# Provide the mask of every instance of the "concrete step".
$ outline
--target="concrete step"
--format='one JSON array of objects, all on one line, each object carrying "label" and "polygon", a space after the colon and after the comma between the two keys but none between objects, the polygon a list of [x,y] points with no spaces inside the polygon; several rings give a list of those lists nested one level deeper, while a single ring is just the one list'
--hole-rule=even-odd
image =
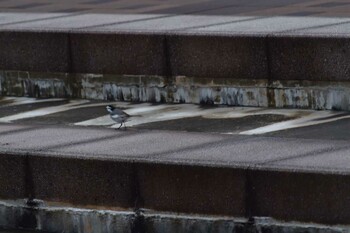
[{"label": "concrete step", "polygon": [[150,15],[64,14],[12,14],[1,13],[0,29],[1,51],[1,58],[0,68],[4,70],[43,71],[48,72],[114,74],[202,77],[240,79],[301,80],[347,81],[348,68],[346,64],[348,59],[348,30],[350,23],[350,18],[281,17],[258,17],[175,15]]},{"label": "concrete step", "polygon": [[94,99],[112,99],[130,101],[148,101],[152,102],[226,104],[227,105],[349,110],[349,57],[348,18],[278,17],[243,17],[233,16],[163,15],[49,14],[12,14],[1,13],[0,24],[0,88],[3,95],[54,97],[78,97]]},{"label": "concrete step", "polygon": [[346,208],[349,204],[350,170],[348,161],[349,147],[347,140],[332,140],[265,137],[162,131],[133,130],[115,131],[110,129],[52,126],[31,127],[18,125],[0,125],[1,132],[0,163],[0,197],[4,199],[35,198],[53,202],[72,203],[76,206],[98,206],[103,209],[120,208],[132,210],[142,208],[175,213],[240,217],[270,217],[284,221],[315,222],[325,224],[349,224],[350,211]]},{"label": "concrete step", "polygon": [[[39,14],[2,14],[0,19],[0,88],[2,95],[45,97],[78,97],[96,99],[179,103],[200,103],[248,106],[260,106],[350,110],[348,67],[349,53],[348,18],[260,17],[234,17],[153,15]],[[345,134],[335,141],[317,130],[307,134],[312,138],[303,139],[304,131],[292,132],[290,138],[265,136],[227,135],[150,130],[146,129],[118,131],[102,128],[86,128],[67,126],[0,124],[0,199],[37,198],[45,202],[72,203],[75,207],[92,205],[102,209],[119,208],[130,210],[149,209],[161,212],[222,216],[248,219],[267,216],[283,221],[313,222],[330,225],[349,224],[349,147]],[[348,117],[329,114],[323,118],[324,122],[337,117]],[[344,124],[337,125],[344,130]]]}]

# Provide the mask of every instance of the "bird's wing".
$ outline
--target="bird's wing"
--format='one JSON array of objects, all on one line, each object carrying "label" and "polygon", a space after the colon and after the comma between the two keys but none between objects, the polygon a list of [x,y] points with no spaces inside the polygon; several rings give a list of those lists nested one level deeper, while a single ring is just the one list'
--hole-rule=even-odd
[{"label": "bird's wing", "polygon": [[111,119],[116,122],[119,123],[121,123],[125,121],[124,119],[119,116],[113,115],[111,115]]},{"label": "bird's wing", "polygon": [[117,114],[121,116],[123,115],[127,117],[130,116],[122,110],[120,109],[114,109],[113,112],[115,114]]},{"label": "bird's wing", "polygon": [[120,115],[114,114],[116,115],[110,115],[113,120],[119,123],[127,120],[129,118],[125,115]]},{"label": "bird's wing", "polygon": [[112,119],[120,119],[123,118],[119,115],[110,115]]}]

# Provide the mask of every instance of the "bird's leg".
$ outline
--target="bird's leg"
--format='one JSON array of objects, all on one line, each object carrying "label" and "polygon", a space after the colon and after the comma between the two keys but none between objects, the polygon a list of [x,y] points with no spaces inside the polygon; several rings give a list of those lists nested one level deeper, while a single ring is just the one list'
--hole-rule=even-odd
[{"label": "bird's leg", "polygon": [[118,129],[120,129],[122,127],[123,123],[124,122],[122,122]]}]

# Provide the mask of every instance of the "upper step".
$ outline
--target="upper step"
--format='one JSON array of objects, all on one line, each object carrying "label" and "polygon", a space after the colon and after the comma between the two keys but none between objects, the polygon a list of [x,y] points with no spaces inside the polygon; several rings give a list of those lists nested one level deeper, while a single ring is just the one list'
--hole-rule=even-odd
[{"label": "upper step", "polygon": [[177,76],[244,79],[292,80],[322,80],[347,81],[349,77],[350,42],[349,38],[350,18],[282,17],[231,16],[175,15],[155,14],[113,14],[19,13],[0,13],[0,69],[49,72],[88,73]]}]

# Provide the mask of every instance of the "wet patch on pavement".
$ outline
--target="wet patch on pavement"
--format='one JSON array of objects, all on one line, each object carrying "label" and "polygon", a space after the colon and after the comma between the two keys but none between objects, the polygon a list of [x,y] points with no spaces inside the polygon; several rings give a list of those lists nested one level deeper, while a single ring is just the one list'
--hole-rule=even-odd
[{"label": "wet patch on pavement", "polygon": [[106,115],[105,108],[104,106],[98,106],[94,107],[84,107],[77,109],[73,109],[65,111],[55,113],[43,116],[35,117],[31,118],[27,118],[15,121],[15,122],[29,124],[47,125],[60,124],[70,124],[95,118],[100,117],[104,115]]},{"label": "wet patch on pavement", "polygon": [[[127,128],[134,128],[134,130],[172,130],[179,131],[250,135],[260,135],[294,137],[300,137],[300,132],[311,129],[310,133],[302,133],[303,137],[318,138],[318,130],[325,127],[334,134],[333,138],[340,139],[350,138],[350,133],[346,133],[348,128],[340,126],[350,121],[350,116],[349,112],[333,111],[320,111],[300,109],[281,109],[250,107],[212,106],[204,106],[192,104],[161,104],[126,102],[117,102],[75,99],[68,100],[64,99],[45,99],[6,97],[0,100],[0,123],[17,123],[25,125],[60,125],[65,126],[108,127],[117,128],[121,125],[113,121],[106,110],[106,105],[112,105],[125,111],[130,117],[126,123]],[[336,133],[337,129],[344,132],[340,134]]]},{"label": "wet patch on pavement", "polygon": [[350,114],[345,112],[327,111],[314,111],[302,116],[298,118],[290,120],[274,123],[254,129],[241,132],[239,134],[248,135],[253,135],[266,134],[274,132],[303,128],[313,126],[323,127],[326,124],[330,124],[330,123],[350,118]]},{"label": "wet patch on pavement", "polygon": [[350,118],[346,118],[348,119],[343,119],[327,123],[327,124],[307,126],[303,127],[286,130],[277,131],[269,133],[263,134],[266,136],[280,137],[293,138],[316,139],[335,140],[350,140]]},{"label": "wet patch on pavement", "polygon": [[224,133],[230,132],[231,133],[238,133],[242,131],[248,130],[267,125],[273,123],[291,119],[293,118],[280,115],[267,114],[265,115],[260,115],[246,116],[241,118],[221,119],[215,119],[200,117],[195,117],[164,121],[143,124],[135,126],[135,128],[143,129],[166,130],[201,132]]},{"label": "wet patch on pavement", "polygon": [[33,101],[25,101],[30,98],[26,98],[22,100],[24,101],[17,101],[15,99],[11,98],[3,98],[0,102],[0,118],[3,117],[16,114],[33,110],[51,106],[57,106],[68,103],[70,101],[65,99],[57,100],[53,100],[47,99],[47,101],[39,101],[35,102],[35,98]]}]

